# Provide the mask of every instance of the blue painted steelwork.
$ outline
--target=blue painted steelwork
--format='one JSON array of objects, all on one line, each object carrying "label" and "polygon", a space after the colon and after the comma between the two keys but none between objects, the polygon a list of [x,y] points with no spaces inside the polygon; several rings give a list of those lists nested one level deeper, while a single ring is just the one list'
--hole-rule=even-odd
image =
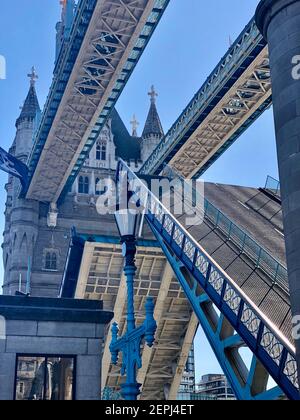
[{"label": "blue painted steelwork", "polygon": [[[299,388],[295,355],[295,349],[283,335],[226,273],[216,263],[202,248],[176,219],[159,201],[148,189],[145,185],[130,169],[123,161],[118,170],[126,171],[130,180],[135,180],[140,188],[141,202],[145,203],[145,216],[151,227],[155,232],[158,239],[165,244],[164,251],[168,248],[172,256],[181,262],[185,269],[195,280],[195,284],[201,288],[226,319],[281,388],[289,399],[300,400]],[[187,281],[185,281],[184,289],[190,302],[199,318],[198,311],[199,304],[193,285],[189,286]],[[188,293],[188,287],[193,290]]]},{"label": "blue painted steelwork", "polygon": [[278,399],[284,395],[283,391],[278,387],[253,395],[253,382],[255,378],[255,372],[258,360],[254,354],[252,358],[251,368],[243,383],[241,377],[233,367],[229,357],[230,350],[237,349],[244,344],[240,336],[234,333],[224,338],[221,337],[224,323],[227,319],[222,315],[220,315],[215,328],[212,325],[205,310],[205,306],[212,303],[207,294],[202,293],[199,296],[197,292],[198,283],[194,278],[192,287],[188,284],[187,280],[182,271],[183,265],[171,252],[162,238],[154,228],[153,232],[161,246],[181,285],[187,297],[192,304],[195,313],[217,359],[233,390],[238,400],[259,400]]},{"label": "blue painted steelwork", "polygon": [[[63,96],[87,30],[97,2],[99,0],[80,0],[76,8],[76,12],[70,32],[69,39],[63,43],[54,71],[54,77],[44,109],[39,128],[37,131],[34,142],[33,150],[29,159],[29,173],[32,178],[52,125]],[[164,12],[168,5],[170,0],[157,0],[153,9],[131,53],[122,70],[109,98],[106,103],[90,136],[77,161],[62,193],[61,198],[65,195],[74,181],[102,129],[133,71],[149,41]]]},{"label": "blue painted steelwork", "polygon": [[[141,169],[139,174],[159,174],[162,170],[164,165],[170,161],[191,136],[208,115],[261,52],[266,47],[266,43],[259,31],[253,18],[245,29],[225,55],[195,96],[174,124],[150,157]],[[243,125],[206,164],[199,172],[196,176],[198,176],[206,170],[255,120],[260,115],[271,105],[271,99],[268,99]]]},{"label": "blue painted steelwork", "polygon": [[134,303],[134,277],[137,269],[134,263],[135,250],[132,256],[126,254],[126,264],[124,270],[126,276],[127,290],[127,332],[123,337],[118,338],[119,327],[115,322],[112,327],[112,339],[110,349],[112,356],[112,364],[117,365],[119,353],[123,353],[121,375],[126,375],[126,382],[121,385],[122,395],[125,400],[136,400],[140,392],[140,387],[142,385],[137,383],[137,370],[142,367],[141,346],[143,338],[151,349],[154,343],[155,334],[157,327],[156,321],[154,319],[154,306],[153,299],[148,297],[145,305],[146,313],[146,318],[143,324],[137,328],[135,324]]}]

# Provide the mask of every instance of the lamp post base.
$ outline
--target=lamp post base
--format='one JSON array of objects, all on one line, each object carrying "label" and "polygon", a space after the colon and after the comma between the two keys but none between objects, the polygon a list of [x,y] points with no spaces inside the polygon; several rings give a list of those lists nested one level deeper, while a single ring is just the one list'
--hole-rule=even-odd
[{"label": "lamp post base", "polygon": [[140,394],[140,390],[141,384],[135,383],[137,384],[130,383],[132,384],[128,384],[126,383],[121,385],[122,392],[122,396],[123,396],[125,400],[129,400],[132,401],[137,400],[137,398]]}]

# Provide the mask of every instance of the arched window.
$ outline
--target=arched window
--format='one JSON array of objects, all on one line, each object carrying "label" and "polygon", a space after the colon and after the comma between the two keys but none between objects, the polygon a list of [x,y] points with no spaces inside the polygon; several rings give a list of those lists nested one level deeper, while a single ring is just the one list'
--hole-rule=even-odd
[{"label": "arched window", "polygon": [[57,253],[54,251],[47,251],[45,255],[45,270],[57,271]]},{"label": "arched window", "polygon": [[102,161],[106,161],[106,144],[103,142],[99,143],[97,143],[96,150],[96,160]]},{"label": "arched window", "polygon": [[81,176],[79,178],[79,182],[78,187],[80,195],[81,194],[89,194],[89,177],[85,177]]}]

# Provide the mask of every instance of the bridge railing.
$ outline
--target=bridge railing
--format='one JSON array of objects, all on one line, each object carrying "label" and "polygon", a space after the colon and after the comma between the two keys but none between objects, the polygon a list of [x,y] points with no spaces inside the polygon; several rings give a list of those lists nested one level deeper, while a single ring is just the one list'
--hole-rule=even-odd
[{"label": "bridge railing", "polygon": [[[257,268],[259,268],[266,273],[273,283],[277,285],[289,294],[289,288],[287,268],[278,261],[266,250],[249,234],[234,222],[212,203],[204,197],[202,197],[204,202],[204,216],[217,228],[225,235],[227,239],[234,243],[239,249],[243,253],[251,259]],[[184,184],[186,189],[188,189],[190,184],[187,184],[182,176],[172,168],[168,166],[166,168],[170,177],[180,179]],[[198,194],[193,187],[193,195]],[[270,177],[270,178],[278,183],[277,181]],[[201,202],[199,199],[197,202]]]},{"label": "bridge railing", "polygon": [[250,235],[240,228],[237,224],[233,222],[223,213],[206,199],[205,200],[205,215],[213,224],[216,227],[244,253],[253,261],[257,268],[262,269],[270,278],[273,282],[282,288],[287,292],[289,292],[288,278],[287,269],[280,263],[267,251],[253,239]]},{"label": "bridge railing", "polygon": [[[130,169],[125,162],[119,161],[118,172],[127,172],[129,180],[138,184],[139,191],[137,196],[145,207],[145,217],[152,227],[164,240],[177,257],[197,281],[212,301],[230,322],[241,337],[266,368],[289,398],[294,399],[300,399],[297,371],[297,365],[295,359],[295,349],[287,339],[227,274],[204,250],[177,220],[149,190],[145,185]],[[190,301],[196,313],[199,302]]]}]

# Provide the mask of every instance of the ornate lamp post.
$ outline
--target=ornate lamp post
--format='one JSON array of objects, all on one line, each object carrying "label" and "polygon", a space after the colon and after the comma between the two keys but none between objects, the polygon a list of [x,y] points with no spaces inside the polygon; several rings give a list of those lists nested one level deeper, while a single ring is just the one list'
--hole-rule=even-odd
[{"label": "ornate lamp post", "polygon": [[146,312],[146,321],[138,328],[136,329],[134,307],[134,277],[137,269],[135,264],[136,246],[136,232],[138,221],[138,210],[120,209],[120,204],[118,209],[115,213],[115,217],[121,239],[122,247],[122,254],[125,259],[125,266],[124,271],[126,276],[127,288],[127,333],[122,337],[118,337],[119,330],[118,326],[115,322],[112,327],[112,341],[110,346],[110,350],[112,355],[112,362],[115,366],[118,361],[119,352],[123,353],[121,374],[126,376],[126,382],[121,386],[122,390],[122,395],[125,400],[136,400],[140,392],[140,386],[142,385],[137,383],[137,370],[142,367],[141,352],[141,343],[144,338],[149,347],[153,346],[157,325],[154,319],[154,304],[152,298],[148,298],[145,306]]}]

